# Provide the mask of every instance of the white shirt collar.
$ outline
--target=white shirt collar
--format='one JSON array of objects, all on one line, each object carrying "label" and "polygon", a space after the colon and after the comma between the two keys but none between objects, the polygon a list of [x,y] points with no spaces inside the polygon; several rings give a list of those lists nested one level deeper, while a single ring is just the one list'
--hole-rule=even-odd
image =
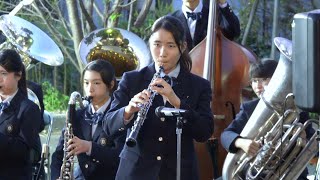
[{"label": "white shirt collar", "polygon": [[[177,78],[180,72],[180,67],[181,69],[180,64],[181,63],[178,63],[175,69],[171,71],[171,72],[167,74],[168,76]],[[158,67],[155,63],[155,68],[157,73],[159,70],[159,65]]]},{"label": "white shirt collar", "polygon": [[111,101],[111,96],[106,103],[105,101],[105,104],[102,106],[101,106],[96,112],[92,104],[90,104],[92,112],[93,113],[97,113],[95,112],[100,113],[104,113],[106,109],[110,103]]},{"label": "white shirt collar", "polygon": [[186,18],[188,19],[187,14],[187,12],[192,12],[197,13],[202,11],[203,5],[202,1],[200,0],[198,5],[193,11],[188,8],[189,7],[183,6],[182,5],[182,9],[181,9]]},{"label": "white shirt collar", "polygon": [[17,93],[18,92],[18,88],[14,93],[4,100],[2,101],[1,97],[0,100],[0,102],[9,102],[10,104],[10,102],[14,97]]}]

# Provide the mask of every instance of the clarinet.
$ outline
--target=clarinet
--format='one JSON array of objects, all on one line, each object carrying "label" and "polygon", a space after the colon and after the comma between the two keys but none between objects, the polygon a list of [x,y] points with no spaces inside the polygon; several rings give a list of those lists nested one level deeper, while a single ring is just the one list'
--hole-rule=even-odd
[{"label": "clarinet", "polygon": [[[147,91],[151,92],[151,95],[148,102],[145,103],[140,105],[140,109],[138,113],[137,118],[134,122],[134,124],[131,129],[131,131],[129,135],[126,140],[126,145],[130,147],[134,147],[137,143],[137,140],[136,140],[141,127],[142,127],[143,124],[149,109],[151,106],[154,99],[157,94],[157,93],[151,90],[151,86],[149,84]],[[161,75],[164,74],[164,70],[162,66],[160,66],[159,71],[155,73],[151,81],[152,82],[157,78],[162,78]]]},{"label": "clarinet", "polygon": [[76,107],[76,102],[78,102],[80,106],[80,109],[84,107],[82,99],[80,93],[75,91],[70,96],[69,102],[68,105],[67,115],[65,125],[66,123],[66,128],[64,134],[64,145],[63,152],[64,150],[63,162],[61,168],[60,175],[58,179],[61,180],[67,180],[74,179],[73,175],[74,163],[74,155],[68,156],[69,151],[67,149],[68,145],[68,141],[74,137],[72,126],[74,119]]}]

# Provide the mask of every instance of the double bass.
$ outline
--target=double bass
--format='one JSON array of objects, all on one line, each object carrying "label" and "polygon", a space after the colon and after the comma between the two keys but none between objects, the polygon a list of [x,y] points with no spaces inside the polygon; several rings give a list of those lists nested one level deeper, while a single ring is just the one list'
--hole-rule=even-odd
[{"label": "double bass", "polygon": [[209,140],[205,143],[195,142],[195,147],[198,159],[198,164],[201,180],[215,179],[221,176],[222,168],[227,152],[222,146],[220,142],[220,135],[235,117],[235,113],[239,111],[241,99],[242,90],[248,83],[249,63],[257,61],[257,56],[250,50],[226,38],[216,24],[216,10],[217,2],[214,0],[210,0],[207,34],[206,38],[190,51],[190,55],[192,60],[192,67],[191,72],[200,76],[201,76],[210,81],[212,92],[212,98],[211,107],[214,117],[213,121],[214,127],[214,132]]}]

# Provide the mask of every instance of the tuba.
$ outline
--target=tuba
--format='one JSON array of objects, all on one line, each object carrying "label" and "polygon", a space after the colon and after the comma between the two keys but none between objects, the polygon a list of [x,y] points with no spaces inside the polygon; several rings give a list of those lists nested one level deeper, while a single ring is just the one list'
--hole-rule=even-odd
[{"label": "tuba", "polygon": [[115,75],[117,79],[121,78],[123,73],[129,71],[139,69],[146,66],[150,64],[151,60],[149,52],[146,43],[139,37],[133,33],[129,31],[123,29],[117,28],[101,28],[103,29],[98,29],[90,33],[80,42],[78,55],[84,64],[99,59],[107,60],[112,64],[115,70]]},{"label": "tuba", "polygon": [[284,38],[277,37],[273,41],[281,53],[278,65],[265,91],[261,96],[260,100],[240,135],[242,137],[259,141],[263,144],[259,151],[254,157],[250,157],[241,150],[234,154],[228,153],[223,166],[222,178],[225,180],[250,179],[286,179],[288,180],[297,179],[309,162],[316,154],[318,150],[315,132],[309,140],[306,140],[304,131],[309,124],[318,122],[312,119],[307,121],[303,124],[299,123],[299,114],[300,110],[295,106],[292,91],[292,64],[291,60],[292,48],[292,42]]}]

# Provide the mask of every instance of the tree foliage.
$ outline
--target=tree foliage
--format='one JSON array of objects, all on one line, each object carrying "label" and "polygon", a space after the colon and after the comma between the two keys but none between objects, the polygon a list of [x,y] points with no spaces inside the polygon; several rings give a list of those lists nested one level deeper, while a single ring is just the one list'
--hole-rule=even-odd
[{"label": "tree foliage", "polygon": [[[33,80],[40,83],[44,81],[48,81],[56,88],[68,94],[76,89],[81,90],[79,79],[82,70],[85,64],[77,55],[78,47],[81,40],[91,32],[96,29],[110,27],[119,27],[126,24],[128,17],[122,11],[127,12],[130,4],[136,5],[137,0],[133,0],[129,3],[124,3],[124,1],[116,0],[108,0],[104,1],[96,0],[83,0],[79,1],[69,0],[37,0],[32,5],[26,6],[16,15],[34,24],[50,36],[59,46],[64,56],[64,64],[59,67],[51,67],[39,63],[37,66],[28,72],[28,79]],[[4,0],[0,0],[1,13],[5,14],[10,12],[21,0],[14,0],[8,1]],[[139,28],[135,28],[132,30],[141,33],[146,26]],[[138,14],[138,9],[134,8],[134,14]],[[147,20],[148,24],[152,24],[150,20]]]},{"label": "tree foliage", "polygon": [[[35,0],[33,4],[25,7],[16,15],[29,21],[37,26],[50,36],[57,44],[60,48],[64,56],[64,64],[58,67],[52,67],[40,63],[28,72],[28,79],[41,83],[47,80],[55,88],[67,95],[76,90],[81,92],[80,73],[85,65],[77,55],[78,47],[81,40],[94,30],[109,27],[119,27],[125,29],[129,29],[147,42],[151,26],[156,19],[173,11],[168,1],[157,0],[155,10],[145,9],[138,9],[137,4],[143,2],[150,2],[153,0],[103,0]],[[270,56],[272,41],[273,1],[267,0],[259,0],[256,11],[253,15],[252,25],[249,28],[249,34],[245,44],[261,58]],[[290,39],[292,30],[291,25],[294,14],[301,12],[309,11],[315,8],[316,1],[302,0],[280,0],[279,7],[279,27],[277,36],[284,37]],[[256,0],[241,0],[237,1],[228,1],[232,5],[240,19],[242,34],[236,41],[241,42],[244,31],[248,23],[250,11],[252,6]],[[21,1],[19,0],[0,0],[0,13],[8,13]],[[145,11],[146,17],[141,19],[141,11]],[[138,26],[134,25],[136,21],[143,22]]]},{"label": "tree foliage", "polygon": [[[273,13],[274,7],[274,1],[266,0],[259,0],[257,10],[255,13],[253,21],[248,38],[246,43],[260,58],[269,57],[271,49],[271,46],[273,42],[271,38],[272,36]],[[280,0],[279,5],[278,34],[275,36],[283,37],[288,39],[292,39],[292,29],[291,24],[293,20],[294,15],[298,13],[309,11],[315,9],[315,8],[311,2],[307,0]],[[239,13],[238,17],[239,17],[241,25],[242,34],[238,40],[239,42],[243,36],[243,33],[249,19],[248,18],[252,6],[256,0],[240,0],[240,9],[236,9]]]},{"label": "tree foliage", "polygon": [[66,110],[67,110],[67,108],[69,97],[63,94],[51,85],[49,82],[45,81],[42,85],[44,94],[44,104],[47,111],[58,111],[62,112]]}]

